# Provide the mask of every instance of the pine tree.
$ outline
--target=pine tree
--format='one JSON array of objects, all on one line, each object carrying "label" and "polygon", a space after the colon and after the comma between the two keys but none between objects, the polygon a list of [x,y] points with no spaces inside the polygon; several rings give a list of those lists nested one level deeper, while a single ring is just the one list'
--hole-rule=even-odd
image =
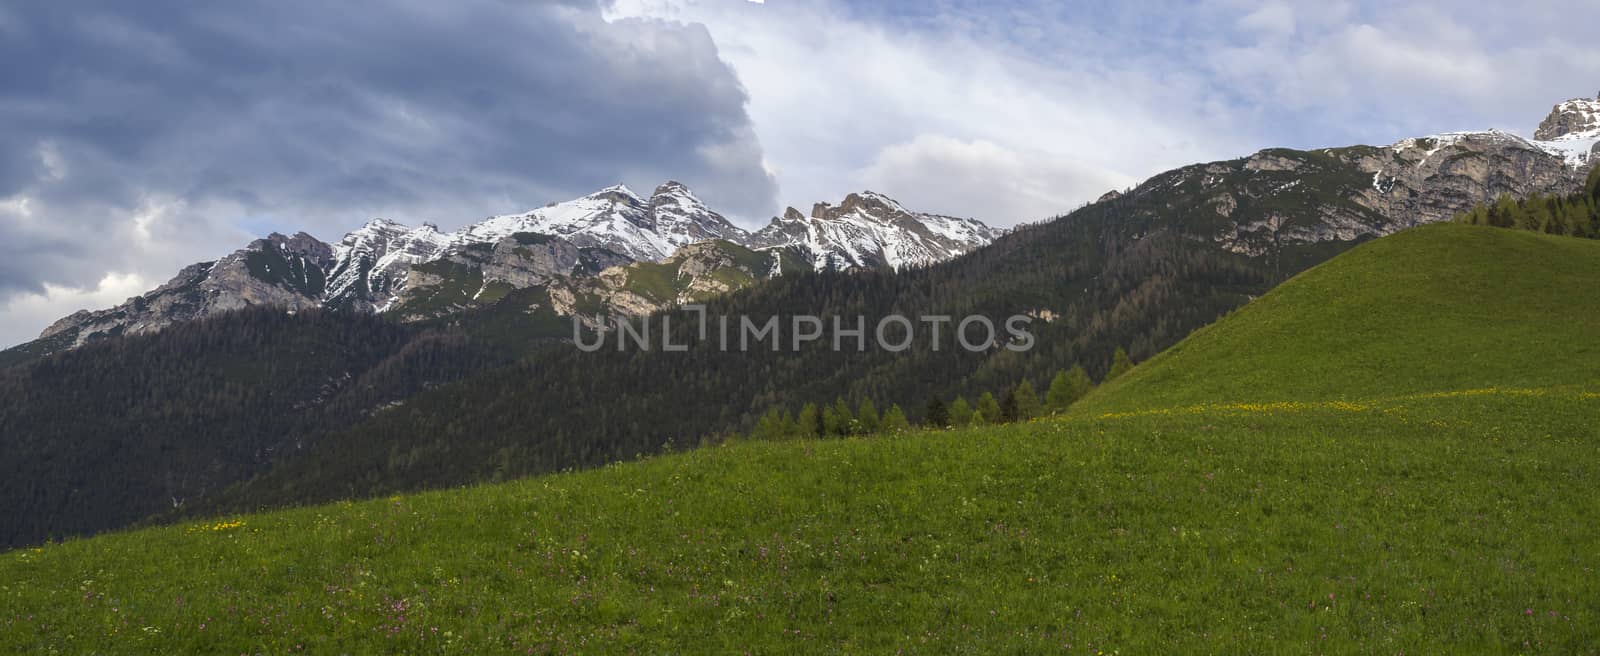
[{"label": "pine tree", "polygon": [[780,423],[779,434],[784,439],[796,439],[801,437],[799,425],[791,411],[785,409],[782,414]]},{"label": "pine tree", "polygon": [[951,425],[957,427],[970,426],[973,422],[974,414],[973,410],[964,397],[957,396],[949,407],[949,417]]},{"label": "pine tree", "polygon": [[1079,365],[1075,365],[1068,373],[1068,389],[1070,401],[1068,405],[1075,403],[1092,391],[1094,384],[1083,367]]},{"label": "pine tree", "polygon": [[985,423],[1000,423],[1002,414],[1000,406],[992,393],[984,392],[980,397],[977,403],[976,410],[978,415],[981,415]]},{"label": "pine tree", "polygon": [[885,434],[896,434],[908,432],[911,427],[902,409],[896,404],[891,406],[889,410],[884,413],[881,424],[881,431]]},{"label": "pine tree", "polygon": [[1063,411],[1075,400],[1070,397],[1070,379],[1066,370],[1059,370],[1052,379],[1045,396],[1045,405],[1051,413]]},{"label": "pine tree", "polygon": [[1019,403],[1017,391],[1017,387],[1013,386],[1006,391],[1000,403],[1001,423],[1010,423],[1015,422],[1021,419]]},{"label": "pine tree", "polygon": [[1118,347],[1114,353],[1111,367],[1104,381],[1113,380],[1123,375],[1133,368],[1134,364],[1129,357],[1123,348]]},{"label": "pine tree", "polygon": [[1041,415],[1041,406],[1037,393],[1029,380],[1023,380],[1016,388],[1013,394],[1016,405],[1018,421],[1025,421]]},{"label": "pine tree", "polygon": [[881,422],[878,411],[870,398],[864,398],[860,404],[858,409],[856,418],[860,425],[862,434],[874,434],[880,431],[881,427]]},{"label": "pine tree", "polygon": [[780,412],[777,408],[773,408],[761,417],[751,437],[757,440],[776,440],[782,438],[782,420]]},{"label": "pine tree", "polygon": [[844,399],[840,396],[829,410],[828,414],[831,418],[832,423],[828,428],[828,435],[841,437],[852,435],[857,427],[854,423],[854,416]]},{"label": "pine tree", "polygon": [[925,428],[940,430],[950,427],[950,414],[942,399],[935,395],[929,398],[926,406],[923,424]]},{"label": "pine tree", "polygon": [[813,438],[822,437],[825,433],[822,414],[815,403],[807,403],[801,408],[797,421],[800,437]]}]

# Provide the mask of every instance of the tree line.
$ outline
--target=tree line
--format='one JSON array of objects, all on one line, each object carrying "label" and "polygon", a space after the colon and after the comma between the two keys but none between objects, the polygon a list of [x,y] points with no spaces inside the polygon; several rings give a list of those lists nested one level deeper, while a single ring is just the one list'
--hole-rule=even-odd
[{"label": "tree line", "polygon": [[1504,194],[1491,204],[1480,205],[1456,217],[1457,222],[1472,225],[1483,225],[1600,240],[1600,165],[1595,165],[1589,171],[1583,193],[1564,196],[1557,196],[1538,194],[1519,200]]},{"label": "tree line", "polygon": [[[770,408],[757,422],[756,427],[746,437],[753,440],[777,440],[900,434],[919,428],[925,430],[943,430],[961,427],[1006,424],[1064,412],[1074,403],[1088,394],[1096,385],[1081,364],[1067,370],[1057,371],[1042,399],[1030,381],[1023,380],[1007,388],[999,400],[989,391],[984,391],[973,405],[960,395],[949,401],[937,395],[930,397],[924,406],[919,423],[914,426],[900,406],[892,403],[881,416],[873,399],[864,397],[854,408],[841,396],[831,404],[805,403],[797,413],[782,407]],[[1133,362],[1124,349],[1118,348],[1104,382],[1117,378],[1133,368]]]}]

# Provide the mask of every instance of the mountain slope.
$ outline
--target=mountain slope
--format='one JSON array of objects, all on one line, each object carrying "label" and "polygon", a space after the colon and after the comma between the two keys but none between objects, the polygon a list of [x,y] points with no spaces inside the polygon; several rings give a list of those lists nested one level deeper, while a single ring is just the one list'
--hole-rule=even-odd
[{"label": "mountain slope", "polygon": [[328,246],[301,232],[289,238],[275,233],[215,262],[202,262],[185,268],[168,283],[111,309],[99,311],[80,311],[60,320],[45,329],[38,340],[48,346],[36,350],[46,353],[116,336],[148,334],[179,323],[253,306],[273,306],[295,311],[317,307],[328,282],[324,272],[333,257]]},{"label": "mountain slope", "polygon": [[1600,295],[1579,293],[1600,276],[1600,242],[1442,223],[1408,231],[1367,244],[1306,272],[1216,324],[1202,329],[1084,401],[1084,412],[1115,411],[1138,407],[1191,405],[1220,400],[1250,402],[1351,400],[1387,394],[1423,394],[1500,386],[1530,388],[1579,383],[1600,383],[1600,346],[1575,336],[1600,330]]},{"label": "mountain slope", "polygon": [[[1463,226],[1441,226],[1386,237],[1308,272],[1091,398],[1119,409],[1013,426],[830,441],[739,443],[593,471],[484,487],[206,521],[0,555],[7,611],[0,611],[0,642],[21,649],[88,652],[137,645],[145,651],[432,651],[712,651],[1215,653],[1586,652],[1600,623],[1600,582],[1588,575],[1600,537],[1594,458],[1600,353],[1570,349],[1592,336],[1599,243]],[[1340,374],[1337,362],[1381,359],[1384,368]],[[1332,373],[1352,387],[1326,390],[1315,380]],[[1167,406],[1194,398],[1202,388],[1206,407]],[[1173,378],[1179,368],[1213,376]]]},{"label": "mountain slope", "polygon": [[505,361],[457,335],[397,325],[372,316],[352,316],[313,309],[292,316],[272,308],[254,308],[175,325],[161,332],[98,342],[0,373],[0,506],[8,509],[0,523],[0,545],[14,546],[123,526],[217,492],[268,467],[282,453],[293,451],[328,431],[359,422],[374,411],[424,390]]}]

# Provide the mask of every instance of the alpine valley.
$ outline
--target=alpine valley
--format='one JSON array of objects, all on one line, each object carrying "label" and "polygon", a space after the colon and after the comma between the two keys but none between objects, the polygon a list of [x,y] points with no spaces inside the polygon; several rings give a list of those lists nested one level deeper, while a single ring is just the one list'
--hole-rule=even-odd
[{"label": "alpine valley", "polygon": [[[803,214],[791,208],[756,232],[742,230],[671,181],[644,198],[621,186],[519,214],[496,216],[453,232],[376,220],[330,244],[306,234],[270,235],[218,260],[188,266],[167,284],[114,308],[74,313],[0,359],[0,503],[13,510],[0,520],[0,545],[21,545],[141,523],[467,484],[611,463],[747,432],[771,409],[871,399],[923,420],[926,399],[1000,393],[1022,380],[1043,388],[1056,372],[1079,365],[1096,380],[1110,373],[1119,348],[1142,362],[1311,267],[1376,238],[1425,224],[1444,222],[1485,203],[1584,194],[1600,154],[1600,98],[1557,104],[1529,139],[1501,131],[1454,132],[1401,140],[1391,145],[1299,150],[1279,149],[1167,171],[1061,216],[1003,231],[974,220],[915,212],[878,193],[856,193]],[[1000,348],[974,354],[954,347],[955,335],[926,336],[909,352],[833,350],[820,342],[729,354],[696,340],[681,304],[704,303],[710,313],[743,316],[1030,315],[1037,345],[1025,356]],[[582,353],[568,345],[574,316],[585,319],[671,315],[688,353],[645,351]],[[1600,236],[1595,226],[1544,221],[1541,230],[1583,237]]]}]

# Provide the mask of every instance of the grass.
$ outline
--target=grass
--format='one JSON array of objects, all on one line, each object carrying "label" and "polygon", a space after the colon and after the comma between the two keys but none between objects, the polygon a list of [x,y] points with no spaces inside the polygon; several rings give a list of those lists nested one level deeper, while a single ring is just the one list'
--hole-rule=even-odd
[{"label": "grass", "polygon": [[[1093,395],[1073,414],[1024,424],[831,441],[736,443],[586,471],[497,485],[238,517],[120,534],[0,554],[0,647],[35,652],[788,653],[1595,653],[1600,642],[1600,496],[1600,412],[1593,351],[1563,351],[1579,362],[1551,363],[1549,350],[1593,334],[1590,323],[1561,321],[1582,310],[1592,284],[1555,275],[1594,253],[1512,232],[1456,227],[1381,240],[1309,273]],[[1403,358],[1334,387],[1211,364],[1216,356],[1259,367],[1298,367],[1298,377],[1339,375],[1338,362],[1362,363],[1421,333],[1470,346],[1481,322],[1447,321],[1454,312],[1478,317],[1483,301],[1470,295],[1394,310],[1382,341],[1341,337],[1370,306],[1310,307],[1332,284],[1409,291],[1408,270],[1498,276],[1486,257],[1535,255],[1506,265],[1546,283],[1494,303],[1551,340],[1499,339],[1490,366],[1457,353],[1453,368]],[[1303,317],[1337,317],[1292,331],[1256,327]],[[1404,259],[1385,256],[1385,242],[1403,244]],[[1439,269],[1459,257],[1461,271]]]},{"label": "grass", "polygon": [[1202,329],[1087,399],[1082,411],[1096,412],[1151,407],[1170,407],[1217,401],[1331,400],[1500,386],[1533,387],[1600,381],[1600,344],[1589,336],[1600,334],[1600,293],[1594,292],[1600,276],[1600,241],[1555,237],[1528,232],[1439,224],[1400,233],[1368,243],[1304,273],[1219,322]]}]

